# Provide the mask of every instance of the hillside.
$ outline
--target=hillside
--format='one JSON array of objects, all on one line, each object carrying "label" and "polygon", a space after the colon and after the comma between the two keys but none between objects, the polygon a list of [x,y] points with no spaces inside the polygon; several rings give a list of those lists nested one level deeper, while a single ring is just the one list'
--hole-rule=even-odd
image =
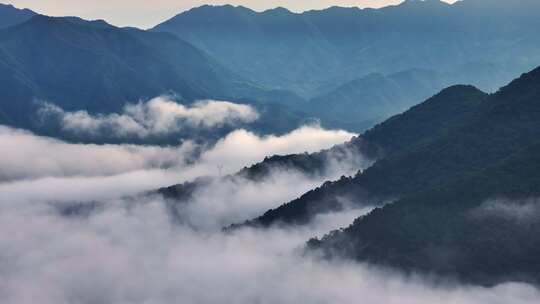
[{"label": "hillside", "polygon": [[540,145],[536,143],[485,169],[450,184],[401,199],[358,219],[349,227],[329,234],[320,240],[316,239],[309,240],[309,249],[320,250],[328,257],[345,256],[359,261],[394,267],[407,272],[418,272],[442,275],[467,282],[489,286],[510,281],[518,281],[540,284],[540,242],[532,236],[540,233],[540,203],[538,199],[540,192]]},{"label": "hillside", "polygon": [[[540,67],[531,72],[523,75],[495,94],[477,101],[481,101],[473,111],[454,121],[443,123],[436,134],[389,155],[376,162],[373,166],[351,178],[344,178],[339,181],[327,184],[306,194],[300,198],[266,213],[248,224],[257,225],[268,225],[279,222],[292,223],[305,223],[318,213],[341,209],[343,205],[338,198],[347,198],[351,205],[375,205],[385,203],[407,195],[435,187],[440,187],[477,171],[482,170],[506,158],[538,139],[540,120],[538,99],[540,101]],[[429,124],[423,128],[412,125],[410,130],[429,129]],[[417,124],[421,124],[421,119],[410,119]],[[473,94],[466,98],[458,95],[461,100],[468,100]],[[368,139],[370,133],[380,127],[366,133]],[[395,117],[387,122],[391,124]],[[419,110],[420,106],[412,109]],[[407,117],[406,113],[400,117]]]},{"label": "hillside", "polygon": [[[262,172],[267,172],[274,167],[296,168],[303,172],[319,172],[324,166],[315,164],[326,163],[321,161],[321,156],[329,156],[328,152],[344,150],[373,161],[380,161],[411,150],[441,136],[454,127],[468,121],[488,95],[471,86],[455,86],[446,89],[422,103],[399,115],[395,116],[380,124],[350,142],[323,152],[307,155],[277,156],[265,159],[265,161],[243,171],[255,177]],[[345,177],[335,182],[328,182],[320,188],[312,190],[301,197],[278,208],[269,211],[257,218],[244,224],[259,226],[268,226],[276,223],[303,224],[309,221],[314,215],[334,210],[341,210],[343,201],[358,196],[366,200],[366,204],[380,204],[386,200],[376,197],[369,197],[368,193],[354,186],[353,178]],[[309,170],[303,169],[310,163]],[[368,168],[366,172],[372,170]]]},{"label": "hillside", "polygon": [[[258,104],[278,99],[285,103],[299,102],[299,98],[287,93],[261,88],[231,72],[191,45],[170,34],[149,32],[133,29],[120,29],[101,21],[87,21],[77,18],[56,18],[37,15],[26,22],[0,31],[0,78],[8,89],[0,91],[0,122],[14,126],[29,128],[43,133],[47,129],[39,125],[35,116],[37,101],[52,102],[67,111],[86,110],[92,114],[118,113],[127,102],[135,102],[165,94],[175,94],[180,101],[188,103],[198,99],[209,99],[228,100]],[[283,112],[292,118],[283,124],[282,132],[295,127],[303,119],[302,115],[291,112],[287,107],[277,104],[273,106],[260,105],[267,112]],[[278,124],[263,120],[262,127],[267,129]]]}]

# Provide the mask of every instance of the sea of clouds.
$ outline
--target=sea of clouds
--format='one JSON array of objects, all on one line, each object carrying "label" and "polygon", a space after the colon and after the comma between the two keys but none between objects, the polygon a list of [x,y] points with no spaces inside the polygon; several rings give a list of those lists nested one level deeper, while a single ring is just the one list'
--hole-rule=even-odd
[{"label": "sea of clouds", "polygon": [[[354,218],[369,212],[371,208],[355,209],[317,217],[309,226],[286,228],[275,227],[264,230],[245,228],[226,233],[220,231],[223,226],[245,220],[297,197],[327,180],[335,179],[344,174],[355,174],[349,166],[337,166],[325,176],[310,177],[293,170],[275,170],[270,176],[258,181],[242,179],[215,179],[209,187],[197,191],[193,199],[179,210],[186,222],[175,221],[164,199],[158,195],[138,195],[144,192],[205,176],[233,173],[270,155],[319,151],[349,140],[354,134],[307,126],[281,136],[262,136],[243,130],[236,130],[210,146],[188,141],[176,147],[74,144],[7,127],[0,127],[0,303],[79,303],[83,304],[120,303],[362,303],[537,303],[540,292],[530,285],[511,283],[489,288],[433,283],[428,278],[405,276],[398,273],[348,261],[324,261],[304,252],[304,244],[310,238],[350,224]],[[87,212],[64,214],[66,206],[90,205]]]}]

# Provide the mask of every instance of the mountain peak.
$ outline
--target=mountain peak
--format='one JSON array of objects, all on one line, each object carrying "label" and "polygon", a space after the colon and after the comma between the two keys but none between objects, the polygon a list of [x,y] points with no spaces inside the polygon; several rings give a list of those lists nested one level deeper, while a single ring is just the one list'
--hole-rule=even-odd
[{"label": "mountain peak", "polygon": [[441,91],[438,95],[453,95],[456,93],[468,92],[469,93],[479,93],[486,94],[474,86],[470,85],[464,85],[458,84],[460,85],[454,85],[446,88]]},{"label": "mountain peak", "polygon": [[178,15],[181,15],[191,13],[199,13],[203,12],[206,13],[210,12],[217,13],[215,12],[223,13],[244,12],[248,12],[253,13],[254,11],[246,7],[240,5],[238,6],[234,6],[230,4],[222,5],[211,5],[207,4],[197,7],[193,8],[187,11],[180,14]]},{"label": "mountain peak", "polygon": [[447,3],[441,0],[404,0],[401,4],[409,5],[418,4],[447,4]]},{"label": "mountain peak", "polygon": [[10,4],[4,4],[0,3],[0,28],[3,28],[11,26],[22,23],[26,21],[36,14],[36,13],[28,9],[21,9],[17,8]]},{"label": "mountain peak", "polygon": [[0,3],[0,10],[6,10],[17,11],[22,12],[28,14],[36,14],[35,12],[29,9],[25,8],[18,8],[14,6],[11,4],[4,4]]},{"label": "mountain peak", "polygon": [[292,12],[286,8],[282,7],[275,7],[277,8],[269,9],[264,11],[263,14],[281,15],[286,15],[293,14],[293,12]]},{"label": "mountain peak", "polygon": [[428,7],[432,7],[449,6],[450,4],[441,0],[406,0],[397,6],[404,7],[421,7],[423,8]]}]

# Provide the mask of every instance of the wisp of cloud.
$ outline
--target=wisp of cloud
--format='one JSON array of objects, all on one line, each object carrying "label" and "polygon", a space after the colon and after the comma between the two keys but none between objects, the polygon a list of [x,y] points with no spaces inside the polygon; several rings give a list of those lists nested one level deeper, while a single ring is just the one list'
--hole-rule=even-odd
[{"label": "wisp of cloud", "polygon": [[176,133],[186,128],[211,129],[227,125],[234,126],[240,123],[248,123],[259,119],[259,113],[249,105],[238,104],[225,101],[208,100],[198,101],[191,106],[187,106],[174,102],[170,97],[160,96],[145,102],[139,102],[135,104],[126,104],[121,114],[92,115],[85,111],[67,112],[52,103],[43,103],[38,112],[41,119],[58,119],[63,130],[76,134],[98,135],[106,131],[116,137],[120,138],[132,136],[143,138],[151,136],[163,136]]}]

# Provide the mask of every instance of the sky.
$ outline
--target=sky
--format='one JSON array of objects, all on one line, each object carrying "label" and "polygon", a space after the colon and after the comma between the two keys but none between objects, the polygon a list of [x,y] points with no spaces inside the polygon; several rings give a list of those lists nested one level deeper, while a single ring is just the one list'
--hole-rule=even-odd
[{"label": "sky", "polygon": [[[1,0],[0,3],[11,4],[20,8],[28,8],[42,14],[54,16],[77,16],[87,19],[103,19],[116,26],[134,26],[142,28],[150,28],[183,11],[206,4],[220,5],[224,4],[241,5],[260,11],[281,6],[296,12],[313,9],[323,9],[331,6],[358,7],[379,7],[398,4],[403,0],[296,0],[292,1],[276,0],[155,0],[151,1],[145,0],[21,0]],[[444,0],[451,2],[455,0]]]}]

